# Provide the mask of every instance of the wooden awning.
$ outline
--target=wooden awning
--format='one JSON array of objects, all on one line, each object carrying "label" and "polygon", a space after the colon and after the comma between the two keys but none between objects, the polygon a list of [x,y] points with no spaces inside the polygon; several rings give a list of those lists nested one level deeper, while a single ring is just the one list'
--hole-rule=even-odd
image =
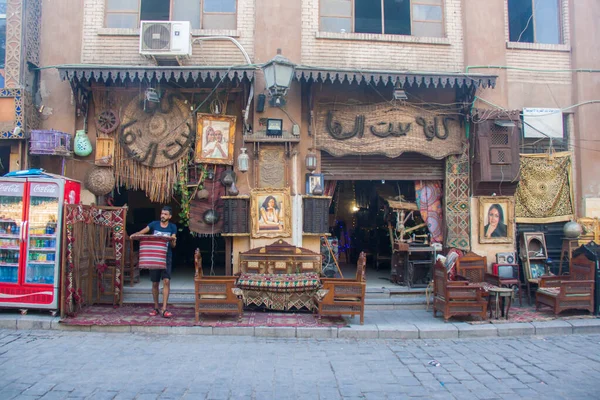
[{"label": "wooden awning", "polygon": [[295,78],[300,81],[306,81],[357,84],[365,83],[378,84],[398,84],[407,87],[423,86],[429,88],[476,88],[480,87],[487,88],[494,88],[496,83],[497,76],[493,75],[470,73],[448,72],[426,72],[408,71],[374,70],[349,69],[305,66],[299,65],[295,67]]},{"label": "wooden awning", "polygon": [[218,82],[224,77],[229,80],[253,80],[256,66],[221,66],[217,67],[183,66],[176,67],[170,66],[143,66],[80,64],[74,65],[62,65],[57,67],[61,79],[76,82],[86,81],[91,82],[108,82],[125,83],[159,81],[172,81],[189,83],[210,82]]}]

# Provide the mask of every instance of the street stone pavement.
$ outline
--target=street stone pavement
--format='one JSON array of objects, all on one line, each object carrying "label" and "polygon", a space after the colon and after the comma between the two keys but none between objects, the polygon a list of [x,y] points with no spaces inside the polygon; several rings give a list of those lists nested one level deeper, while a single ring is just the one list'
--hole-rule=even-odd
[{"label": "street stone pavement", "polygon": [[415,398],[440,399],[598,399],[600,395],[600,335],[532,336],[507,338],[398,340],[272,338],[227,336],[132,334],[59,331],[28,331],[0,330],[0,399],[180,399],[398,399]]}]

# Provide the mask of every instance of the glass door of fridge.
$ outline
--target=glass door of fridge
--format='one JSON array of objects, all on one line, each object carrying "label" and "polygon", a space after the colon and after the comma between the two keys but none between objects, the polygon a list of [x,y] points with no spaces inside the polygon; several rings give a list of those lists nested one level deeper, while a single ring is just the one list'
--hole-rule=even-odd
[{"label": "glass door of fridge", "polygon": [[29,195],[27,237],[27,261],[25,271],[25,284],[54,284],[56,270],[58,263],[57,255],[58,241],[57,230],[60,212],[60,185],[55,182],[36,182],[30,182]]},{"label": "glass door of fridge", "polygon": [[24,220],[24,203],[25,181],[13,180],[4,180],[0,179],[0,283],[17,284],[19,279],[19,263],[20,251],[22,240]]}]

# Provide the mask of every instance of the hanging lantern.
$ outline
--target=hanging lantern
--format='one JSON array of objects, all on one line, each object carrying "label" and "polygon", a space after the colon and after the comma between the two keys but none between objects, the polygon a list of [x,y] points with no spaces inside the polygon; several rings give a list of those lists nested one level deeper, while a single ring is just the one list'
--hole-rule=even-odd
[{"label": "hanging lantern", "polygon": [[323,187],[321,185],[319,181],[314,188],[313,187],[312,194],[318,196],[323,195],[324,191]]},{"label": "hanging lantern", "polygon": [[215,210],[212,209],[206,210],[203,215],[203,220],[206,224],[211,225],[215,225],[218,221],[220,216],[219,215]]},{"label": "hanging lantern", "polygon": [[244,147],[243,147],[241,148],[240,149],[240,153],[241,152],[238,157],[238,170],[241,172],[247,172],[249,168],[249,155],[245,152],[248,150]]},{"label": "hanging lantern", "polygon": [[311,149],[310,149],[305,159],[306,169],[312,172],[312,171],[316,170],[318,161],[316,153]]},{"label": "hanging lantern", "polygon": [[239,190],[235,184],[235,182],[233,182],[231,186],[228,189],[228,191],[229,195],[233,196],[237,196],[239,194]]},{"label": "hanging lantern", "polygon": [[226,170],[225,172],[224,170],[221,176],[221,182],[225,187],[229,187],[234,183],[235,179],[235,174],[234,172],[230,170]]}]

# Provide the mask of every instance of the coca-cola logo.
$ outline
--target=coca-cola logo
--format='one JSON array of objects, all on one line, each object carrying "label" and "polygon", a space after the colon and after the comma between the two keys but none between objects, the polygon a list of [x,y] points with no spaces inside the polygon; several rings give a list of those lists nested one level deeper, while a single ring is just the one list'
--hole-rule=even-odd
[{"label": "coca-cola logo", "polygon": [[53,194],[56,193],[56,186],[52,185],[37,185],[33,186],[33,193],[49,194]]},{"label": "coca-cola logo", "polygon": [[0,183],[0,191],[6,193],[19,193],[20,191],[20,186],[16,184],[12,184]]}]

